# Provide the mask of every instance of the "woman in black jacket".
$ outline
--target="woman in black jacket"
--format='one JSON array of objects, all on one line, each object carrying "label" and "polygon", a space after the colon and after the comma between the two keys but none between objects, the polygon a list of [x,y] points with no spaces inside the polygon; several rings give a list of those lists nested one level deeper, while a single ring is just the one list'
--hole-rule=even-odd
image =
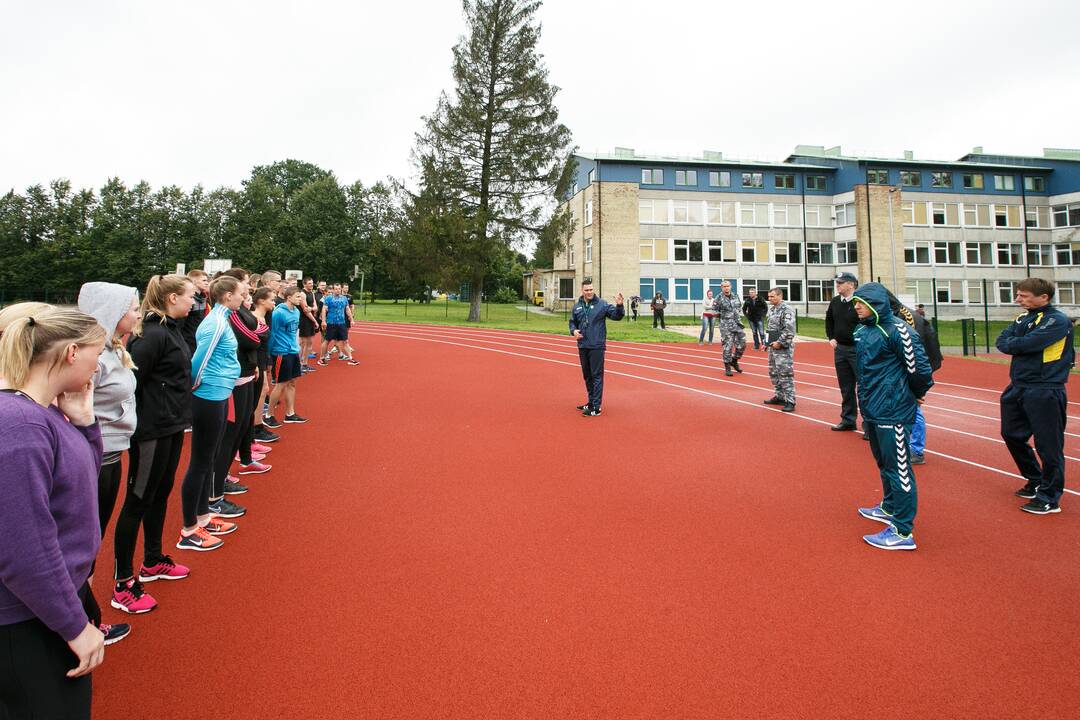
[{"label": "woman in black jacket", "polygon": [[[141,307],[141,319],[128,342],[127,348],[135,365],[137,426],[131,441],[125,501],[117,520],[114,538],[116,583],[111,606],[132,614],[148,612],[156,607],[156,601],[142,591],[142,583],[162,579],[173,580],[187,577],[189,570],[162,553],[162,536],[168,502],[183,444],[185,429],[191,424],[191,358],[180,326],[194,304],[195,287],[189,279],[177,275],[153,276],[146,289]],[[144,560],[137,579],[133,570],[133,558],[140,524],[144,535]]]}]

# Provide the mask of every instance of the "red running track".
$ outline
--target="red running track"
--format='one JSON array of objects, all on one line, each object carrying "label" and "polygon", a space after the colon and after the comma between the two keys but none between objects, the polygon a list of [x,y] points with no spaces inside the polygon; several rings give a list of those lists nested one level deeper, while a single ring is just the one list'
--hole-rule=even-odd
[{"label": "red running track", "polygon": [[[573,341],[557,336],[464,328],[362,323],[353,332],[361,367],[334,365],[302,380],[297,403],[311,423],[288,427],[270,456],[274,471],[251,479],[252,492],[236,499],[251,510],[220,552],[173,555],[194,568],[190,579],[146,586],[162,604],[152,615],[125,618],[135,629],[130,638],[111,648],[95,679],[96,717],[186,718],[206,712],[237,718],[826,718],[880,716],[971,718],[1075,718],[1080,712],[1080,502],[1066,495],[1061,515],[1040,517],[1019,513],[1011,460],[997,438],[997,394],[1006,382],[1006,366],[948,358],[928,403],[929,461],[917,470],[920,498],[915,553],[883,553],[859,539],[881,526],[858,517],[856,507],[878,501],[881,487],[867,446],[855,433],[829,433],[839,403],[828,346],[807,342],[796,349],[798,412],[784,415],[759,404],[770,393],[764,355],[749,354],[742,377],[724,379],[717,346],[609,343],[604,416],[585,419],[572,410],[584,397]],[[1067,453],[1080,459],[1080,437],[1068,437]]]}]

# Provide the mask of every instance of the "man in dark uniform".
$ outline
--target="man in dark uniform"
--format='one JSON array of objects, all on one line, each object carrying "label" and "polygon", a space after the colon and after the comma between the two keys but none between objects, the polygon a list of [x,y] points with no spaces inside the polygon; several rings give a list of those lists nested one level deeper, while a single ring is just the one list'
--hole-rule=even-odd
[{"label": "man in dark uniform", "polygon": [[[1051,304],[1056,288],[1052,282],[1039,278],[1028,278],[1018,283],[1016,301],[1026,312],[1003,330],[996,342],[997,349],[1012,357],[1010,368],[1010,383],[1000,397],[1001,434],[1025,482],[1024,486],[1014,493],[1029,501],[1020,509],[1033,514],[1060,513],[1059,501],[1064,491],[1065,473],[1064,436],[1067,412],[1066,386],[1075,358],[1073,343],[1073,326],[1068,317]],[[1034,450],[1027,442],[1034,436]]]},{"label": "man in dark uniform", "polygon": [[837,293],[831,300],[826,313],[825,326],[827,337],[834,350],[834,364],[842,399],[841,415],[839,423],[830,428],[835,431],[855,431],[858,412],[857,395],[856,353],[853,333],[859,325],[859,319],[852,301],[853,296],[858,284],[857,278],[849,272],[843,272],[836,275],[834,279]]},{"label": "man in dark uniform", "polygon": [[615,297],[615,305],[595,296],[591,279],[586,278],[582,285],[582,295],[575,304],[570,315],[569,324],[570,333],[578,342],[580,364],[588,396],[587,403],[576,407],[585,416],[599,416],[601,411],[603,387],[604,358],[606,347],[606,319],[620,320],[624,317],[623,296],[620,292]]}]

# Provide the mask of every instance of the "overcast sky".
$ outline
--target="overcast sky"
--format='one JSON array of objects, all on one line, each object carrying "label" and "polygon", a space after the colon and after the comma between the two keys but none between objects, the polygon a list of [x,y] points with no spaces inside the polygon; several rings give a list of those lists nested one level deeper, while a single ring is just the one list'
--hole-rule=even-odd
[{"label": "overcast sky", "polygon": [[[892,2],[730,2],[677,0],[659,2],[548,0],[541,9],[541,48],[559,93],[561,115],[582,151],[609,151],[618,145],[649,153],[692,155],[711,148],[736,158],[782,159],[798,144],[842,145],[845,152],[891,155],[914,149],[917,158],[956,158],[978,144],[990,152],[1038,155],[1043,147],[1080,147],[1080,4],[1069,0]],[[6,5],[0,32],[0,192],[66,176],[78,186],[99,187],[109,176],[161,185],[239,186],[254,165],[295,157],[330,169],[344,182],[410,176],[409,152],[422,115],[433,110],[439,91],[450,85],[450,49],[464,29],[460,3],[453,0],[186,2],[46,0]]]}]

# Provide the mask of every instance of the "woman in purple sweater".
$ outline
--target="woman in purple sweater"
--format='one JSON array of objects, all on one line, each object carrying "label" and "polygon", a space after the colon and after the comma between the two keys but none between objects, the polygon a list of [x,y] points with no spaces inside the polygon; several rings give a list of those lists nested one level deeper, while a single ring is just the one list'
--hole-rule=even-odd
[{"label": "woman in purple sweater", "polygon": [[93,408],[92,378],[105,343],[105,333],[93,318],[79,311],[51,308],[14,321],[6,327],[0,340],[0,372],[8,387],[0,393],[0,559],[0,717],[90,718],[92,672],[104,656],[104,637],[98,626],[99,618],[88,618],[86,606],[90,591],[86,581],[100,544],[96,493],[103,445]]}]

